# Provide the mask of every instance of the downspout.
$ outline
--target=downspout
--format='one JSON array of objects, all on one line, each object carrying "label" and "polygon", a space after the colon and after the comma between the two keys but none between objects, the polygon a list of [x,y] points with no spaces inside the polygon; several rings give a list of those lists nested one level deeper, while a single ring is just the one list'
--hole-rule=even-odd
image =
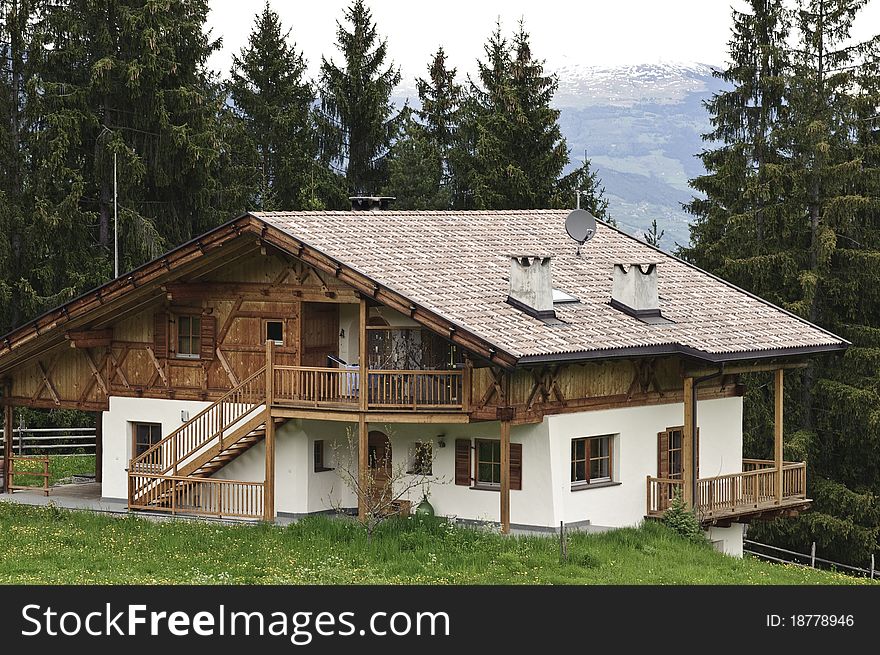
[{"label": "downspout", "polygon": [[698,421],[697,398],[697,389],[699,384],[719,377],[723,376],[725,364],[721,363],[718,371],[707,375],[695,378],[694,379],[691,391],[691,404],[693,408],[691,420],[691,435],[692,439],[691,450],[691,468],[692,474],[691,478],[693,506],[696,507],[698,499],[698,480],[697,476],[698,464],[698,455],[697,440],[698,436],[697,427]]}]

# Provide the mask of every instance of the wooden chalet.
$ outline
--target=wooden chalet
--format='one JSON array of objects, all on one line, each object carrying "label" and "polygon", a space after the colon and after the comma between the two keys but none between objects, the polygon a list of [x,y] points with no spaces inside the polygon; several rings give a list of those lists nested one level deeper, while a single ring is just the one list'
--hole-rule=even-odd
[{"label": "wooden chalet", "polygon": [[[600,529],[662,515],[676,491],[695,507],[705,527],[730,552],[737,552],[737,524],[759,517],[801,510],[809,505],[805,463],[784,461],[782,428],[784,369],[801,366],[806,358],[846,348],[846,341],[606,225],[580,251],[564,232],[565,211],[433,212],[377,211],[368,199],[358,202],[366,211],[248,213],[0,337],[0,364],[7,435],[15,407],[68,408],[99,412],[98,475],[107,498],[126,498],[130,510],[272,520],[278,514],[300,515],[358,503],[340,483],[333,450],[349,434],[356,435],[360,477],[391,459],[432,480],[430,499],[440,515],[550,530],[561,522]],[[776,396],[775,458],[765,461],[742,459],[742,373],[773,370]],[[5,458],[14,457],[7,438]]]}]

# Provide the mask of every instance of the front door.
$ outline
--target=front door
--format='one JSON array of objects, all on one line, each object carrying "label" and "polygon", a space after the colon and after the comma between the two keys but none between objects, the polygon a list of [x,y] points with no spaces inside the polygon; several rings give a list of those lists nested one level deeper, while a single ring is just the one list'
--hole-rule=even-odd
[{"label": "front door", "polygon": [[370,492],[373,507],[384,513],[390,511],[390,503],[392,491],[390,486],[392,475],[392,449],[390,440],[386,434],[380,431],[370,431],[368,435],[368,467],[370,479]]},{"label": "front door", "polygon": [[319,303],[307,302],[302,304],[301,331],[301,365],[307,367],[328,367],[328,356],[338,357],[339,351],[339,306],[334,303]]}]

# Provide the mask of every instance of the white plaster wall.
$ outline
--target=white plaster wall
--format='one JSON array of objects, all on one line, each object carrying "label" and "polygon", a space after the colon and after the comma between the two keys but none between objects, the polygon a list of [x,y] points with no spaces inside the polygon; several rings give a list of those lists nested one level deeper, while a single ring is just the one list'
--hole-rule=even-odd
[{"label": "white plaster wall", "polygon": [[721,541],[720,550],[725,553],[732,556],[741,558],[743,555],[743,534],[744,524],[735,523],[726,528],[712,527],[707,531],[707,538],[712,542]]},{"label": "white plaster wall", "polygon": [[158,423],[162,424],[162,437],[166,436],[181,426],[181,411],[188,411],[191,418],[211,404],[207,402],[160,399],[115,397],[111,396],[109,400],[109,411],[103,412],[103,429],[102,496],[106,498],[127,499],[128,487],[126,470],[132,455],[132,422]]},{"label": "white plaster wall", "polygon": [[[561,520],[570,523],[589,520],[595,526],[621,527],[639,523],[646,513],[646,476],[657,476],[657,433],[669,427],[681,425],[683,421],[683,405],[679,403],[565,414],[547,417],[553,458],[554,524]],[[738,397],[700,401],[697,410],[698,426],[700,430],[700,477],[707,477],[740,471],[742,456],[742,399]],[[573,438],[605,435],[616,434],[614,452],[616,479],[619,485],[572,491],[570,477],[570,445]]]}]

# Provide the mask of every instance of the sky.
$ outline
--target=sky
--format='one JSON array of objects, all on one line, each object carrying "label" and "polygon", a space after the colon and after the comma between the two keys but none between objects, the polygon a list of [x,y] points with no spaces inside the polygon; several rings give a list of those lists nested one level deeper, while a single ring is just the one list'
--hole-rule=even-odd
[{"label": "sky", "polygon": [[[522,17],[532,38],[533,52],[554,70],[567,65],[604,66],[666,62],[723,65],[726,59],[726,45],[730,35],[731,6],[742,8],[742,0],[532,0],[373,0],[368,2],[381,35],[387,38],[391,58],[401,67],[404,80],[424,75],[432,52],[442,43],[451,63],[463,73],[474,71],[476,59],[482,56],[482,46],[499,17],[506,32],[510,33]],[[351,0],[270,0],[271,5],[308,61],[310,78],[317,76],[321,56],[334,53],[336,23]],[[264,0],[210,0],[209,26],[215,37],[222,37],[223,47],[211,60],[212,68],[227,76],[233,54],[245,45],[256,13],[262,10]],[[880,24],[880,0],[873,0],[858,17],[854,36],[867,38]]]}]

